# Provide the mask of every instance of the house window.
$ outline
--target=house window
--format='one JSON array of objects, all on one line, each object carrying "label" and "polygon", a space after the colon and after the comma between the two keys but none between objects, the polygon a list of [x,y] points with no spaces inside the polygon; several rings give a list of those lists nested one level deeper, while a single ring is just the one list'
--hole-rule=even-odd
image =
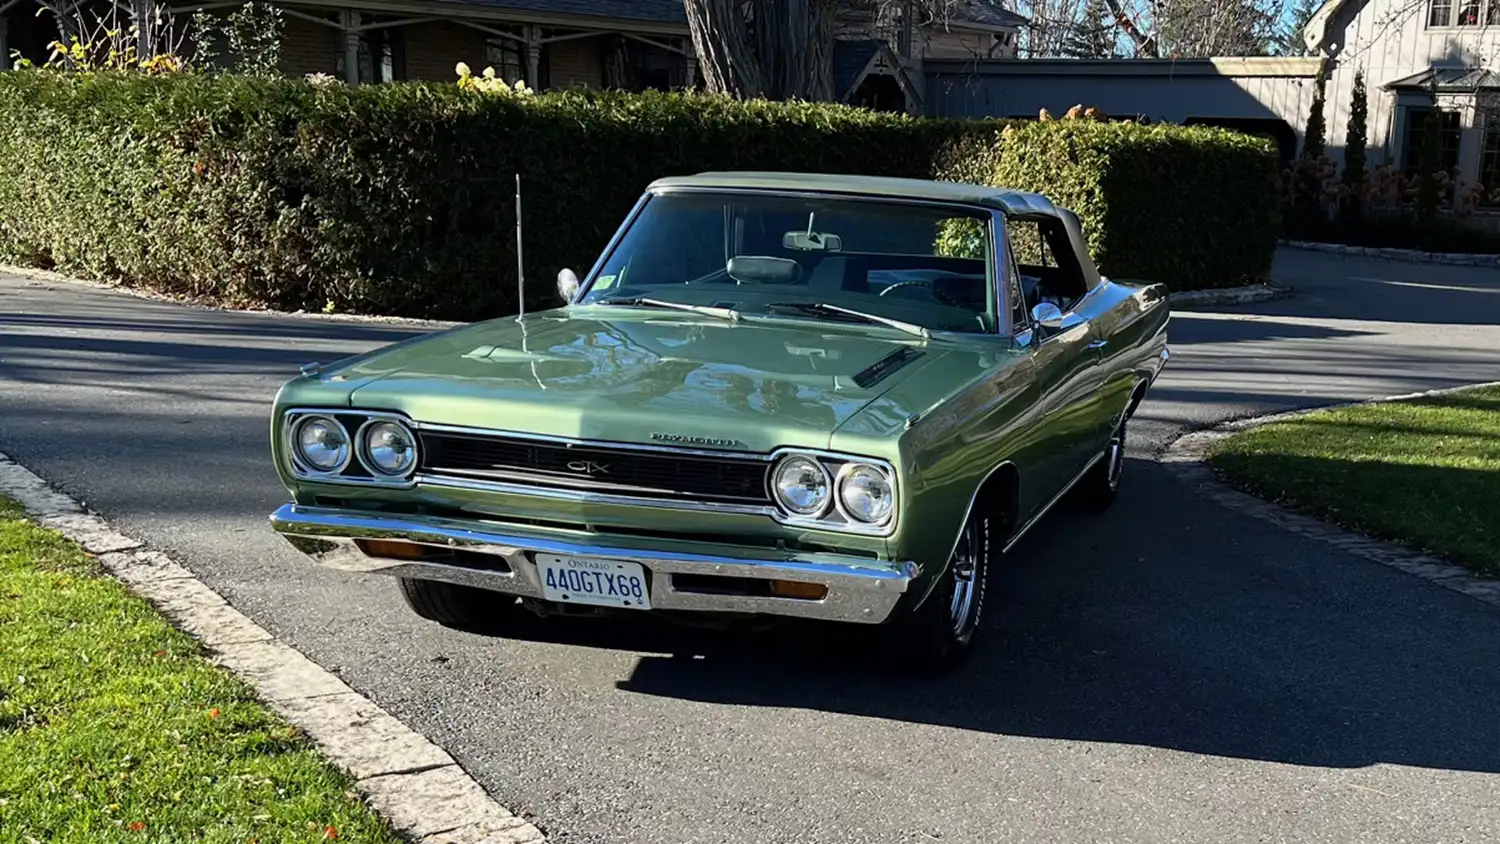
[{"label": "house window", "polygon": [[493,67],[496,74],[511,86],[525,78],[524,49],[519,41],[507,38],[492,38],[487,41],[487,58],[488,66]]},{"label": "house window", "polygon": [[1500,23],[1500,3],[1495,0],[1430,0],[1428,26],[1434,28],[1479,26],[1483,24]]},{"label": "house window", "polygon": [[1488,0],[1486,7],[1486,25],[1495,25],[1500,24],[1500,0]]},{"label": "house window", "polygon": [[[1407,108],[1405,133],[1402,155],[1403,170],[1409,176],[1415,176],[1419,172],[1421,149],[1427,129],[1428,116],[1436,109],[1428,108]],[[1460,133],[1459,114],[1453,111],[1439,111],[1439,169],[1451,171],[1458,163]]]},{"label": "house window", "polygon": [[[397,81],[406,77],[405,66],[404,39],[399,27],[382,27],[364,31],[359,35],[358,56],[360,84]],[[336,31],[335,74],[338,78],[345,78],[345,37],[343,31]]]},{"label": "house window", "polygon": [[1479,177],[1480,184],[1484,191],[1482,203],[1487,206],[1500,206],[1500,117],[1491,117],[1486,119],[1486,124]]}]

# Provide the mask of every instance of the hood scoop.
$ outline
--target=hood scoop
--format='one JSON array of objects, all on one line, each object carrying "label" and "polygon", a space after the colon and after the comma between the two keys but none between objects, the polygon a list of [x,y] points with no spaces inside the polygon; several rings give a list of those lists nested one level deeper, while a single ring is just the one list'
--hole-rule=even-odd
[{"label": "hood scoop", "polygon": [[922,356],[924,352],[909,346],[901,346],[853,376],[854,383],[861,388],[868,389],[885,379],[895,372]]}]

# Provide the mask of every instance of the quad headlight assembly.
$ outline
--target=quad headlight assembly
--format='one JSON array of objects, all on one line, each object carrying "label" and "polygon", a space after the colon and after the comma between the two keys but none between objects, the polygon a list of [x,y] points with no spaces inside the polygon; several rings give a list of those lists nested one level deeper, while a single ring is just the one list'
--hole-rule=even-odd
[{"label": "quad headlight assembly", "polygon": [[306,480],[408,487],[419,461],[419,442],[410,424],[402,417],[395,414],[367,411],[331,411],[295,409],[284,414],[284,447],[289,457],[293,475]]},{"label": "quad headlight assembly", "polygon": [[788,450],[781,453],[772,466],[768,481],[771,496],[778,510],[778,520],[784,523],[862,534],[884,535],[890,532],[896,509],[896,487],[894,471],[888,464],[870,459],[808,451]]}]

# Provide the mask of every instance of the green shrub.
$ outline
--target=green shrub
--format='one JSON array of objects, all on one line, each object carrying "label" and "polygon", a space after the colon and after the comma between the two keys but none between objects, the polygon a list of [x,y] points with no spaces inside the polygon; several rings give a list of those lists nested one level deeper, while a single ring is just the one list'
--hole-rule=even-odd
[{"label": "green shrub", "polygon": [[756,169],[958,179],[1038,189],[1080,212],[1107,273],[1164,281],[1176,287],[1222,285],[1265,274],[1275,242],[1257,238],[1259,142],[1205,130],[1057,123],[1019,129],[1020,146],[1000,143],[1003,122],[925,120],[823,104],[744,101],[693,95],[572,91],[532,96],[483,94],[431,82],[360,87],[219,75],[68,74],[30,70],[0,76],[0,258],[227,305],[477,319],[515,312],[515,177],[522,181],[528,308],[554,305],[554,277],[561,266],[585,272],[647,183],[658,177],[709,170]]},{"label": "green shrub", "polygon": [[1038,192],[1079,215],[1095,261],[1103,273],[1118,279],[1143,279],[1161,282],[1176,290],[1231,286],[1265,279],[1270,270],[1280,225],[1276,152],[1268,139],[1215,128],[1082,120],[1041,121],[1007,129],[994,161],[993,183]]}]

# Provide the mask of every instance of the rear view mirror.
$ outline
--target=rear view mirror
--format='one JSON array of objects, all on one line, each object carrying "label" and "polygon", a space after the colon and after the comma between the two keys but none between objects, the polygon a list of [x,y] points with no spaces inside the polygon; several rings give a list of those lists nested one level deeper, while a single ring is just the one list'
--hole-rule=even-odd
[{"label": "rear view mirror", "polygon": [[838,235],[807,230],[788,231],[783,235],[782,247],[789,250],[804,251],[842,251],[842,240]]},{"label": "rear view mirror", "polygon": [[573,270],[564,268],[558,272],[557,281],[557,291],[564,303],[571,304],[580,287],[580,282]]}]

